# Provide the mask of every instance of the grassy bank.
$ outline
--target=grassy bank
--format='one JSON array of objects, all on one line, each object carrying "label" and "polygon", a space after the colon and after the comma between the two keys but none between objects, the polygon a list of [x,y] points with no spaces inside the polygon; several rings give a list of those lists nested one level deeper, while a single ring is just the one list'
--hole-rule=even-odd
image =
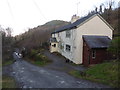
[{"label": "grassy bank", "polygon": [[44,49],[33,49],[25,56],[25,60],[26,60],[35,65],[40,66],[44,66],[52,62],[52,60],[51,60],[44,55]]},{"label": "grassy bank", "polygon": [[2,79],[2,88],[17,88],[17,86],[14,79],[11,77],[7,76],[3,76]]},{"label": "grassy bank", "polygon": [[3,61],[2,66],[4,66],[9,65],[15,62],[13,61],[15,60],[8,60],[4,62]]},{"label": "grassy bank", "polygon": [[118,75],[119,71],[118,72],[119,68],[118,70],[118,64],[120,64],[120,62],[117,61],[119,60],[113,60],[115,61],[106,62],[101,64],[97,64],[93,66],[90,66],[87,70],[83,72],[77,71],[72,71],[68,73],[76,77],[92,81],[101,83],[112,86],[113,87],[120,87],[120,85],[117,83],[120,83],[118,76],[120,75]]},{"label": "grassy bank", "polygon": [[25,61],[26,60],[32,64],[39,66],[44,66],[50,64],[52,61],[48,59],[40,60],[42,59],[36,60],[31,58],[25,57]]}]

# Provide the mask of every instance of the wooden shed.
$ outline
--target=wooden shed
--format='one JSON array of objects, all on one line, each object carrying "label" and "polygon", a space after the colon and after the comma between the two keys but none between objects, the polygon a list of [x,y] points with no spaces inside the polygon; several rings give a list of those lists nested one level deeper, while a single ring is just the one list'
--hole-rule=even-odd
[{"label": "wooden shed", "polygon": [[99,36],[87,35],[83,35],[83,65],[85,66],[89,66],[91,64],[97,64],[102,62],[104,62],[102,61],[107,59],[107,48],[108,48],[111,41],[111,39],[107,36]]}]

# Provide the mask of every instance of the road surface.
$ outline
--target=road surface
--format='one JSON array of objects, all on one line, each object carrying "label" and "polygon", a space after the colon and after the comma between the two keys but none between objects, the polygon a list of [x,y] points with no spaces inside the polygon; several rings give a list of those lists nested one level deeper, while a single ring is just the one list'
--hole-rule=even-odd
[{"label": "road surface", "polygon": [[15,78],[18,83],[19,83],[21,88],[109,88],[109,86],[106,86],[101,84],[95,83],[85,80],[75,78],[71,76],[64,72],[48,69],[43,67],[39,67],[31,64],[19,58],[14,54],[14,59],[15,57],[16,61],[12,66],[13,69],[12,74]]}]

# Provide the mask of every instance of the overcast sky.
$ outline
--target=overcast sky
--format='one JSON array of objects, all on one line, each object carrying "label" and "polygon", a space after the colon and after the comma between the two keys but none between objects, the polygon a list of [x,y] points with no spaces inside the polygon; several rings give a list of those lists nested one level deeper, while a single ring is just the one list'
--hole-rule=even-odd
[{"label": "overcast sky", "polygon": [[[87,14],[89,11],[94,10],[95,6],[99,6],[102,3],[104,3],[111,0],[0,0],[0,25],[3,27],[11,27],[13,30],[13,35],[17,35],[24,32],[25,31],[29,28],[38,27],[36,26],[41,25],[49,21],[54,20],[59,20],[70,21],[72,15],[77,14],[77,10],[78,10],[78,14],[79,16],[83,16]],[[117,3],[119,0],[113,0]],[[115,4],[114,8],[115,6],[116,8],[117,4]]]}]

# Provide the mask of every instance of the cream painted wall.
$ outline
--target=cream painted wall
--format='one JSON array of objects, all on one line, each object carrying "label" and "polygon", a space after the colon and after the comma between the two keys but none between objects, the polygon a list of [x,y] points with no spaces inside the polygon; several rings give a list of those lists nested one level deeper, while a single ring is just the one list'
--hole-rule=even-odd
[{"label": "cream painted wall", "polygon": [[78,27],[80,28],[77,29],[81,30],[77,32],[82,34],[86,35],[84,34],[88,35],[90,34],[91,35],[97,35],[108,36],[111,40],[112,38],[112,32],[113,32],[110,27],[109,27],[97,16],[96,16],[90,20],[82,25]]},{"label": "cream painted wall", "polygon": [[[58,50],[58,43],[54,42],[52,42],[50,48],[50,52],[52,53],[53,52],[57,52]],[[51,46],[53,45],[56,44],[56,47]]]}]

